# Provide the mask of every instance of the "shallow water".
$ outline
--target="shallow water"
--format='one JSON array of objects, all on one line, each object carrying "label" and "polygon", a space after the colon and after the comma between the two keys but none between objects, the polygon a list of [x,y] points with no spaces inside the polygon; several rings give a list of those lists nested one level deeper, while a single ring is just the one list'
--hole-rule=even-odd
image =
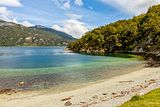
[{"label": "shallow water", "polygon": [[[6,48],[0,48],[0,88],[12,88],[29,90],[34,89],[49,88],[51,87],[56,89],[58,87],[71,87],[76,84],[78,86],[87,83],[105,79],[111,77],[115,75],[119,75],[128,72],[126,68],[131,69],[143,63],[144,62],[138,59],[140,58],[136,56],[124,55],[130,57],[124,57],[102,56],[94,56],[71,53],[64,51],[64,47],[8,47]],[[26,83],[22,86],[18,86],[18,83],[22,81]]]}]

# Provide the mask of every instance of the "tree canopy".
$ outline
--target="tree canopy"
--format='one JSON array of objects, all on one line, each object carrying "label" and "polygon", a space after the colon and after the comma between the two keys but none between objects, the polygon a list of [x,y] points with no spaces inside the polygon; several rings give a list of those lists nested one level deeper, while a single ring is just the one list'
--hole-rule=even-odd
[{"label": "tree canopy", "polygon": [[88,32],[84,35],[83,34],[82,38],[76,41],[69,44],[68,47],[70,49],[75,52],[81,52],[94,53],[92,52],[98,53],[117,52],[124,51],[122,52],[133,51],[144,51],[155,52],[160,51],[160,5],[155,5],[157,6],[150,7],[147,13],[146,14],[142,14],[138,16],[133,17],[132,19],[124,20],[120,20],[116,22],[105,25]]}]

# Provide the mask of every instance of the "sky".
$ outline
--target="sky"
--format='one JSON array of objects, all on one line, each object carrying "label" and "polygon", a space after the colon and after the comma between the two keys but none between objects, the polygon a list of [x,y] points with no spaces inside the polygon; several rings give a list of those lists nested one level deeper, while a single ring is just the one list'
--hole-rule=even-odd
[{"label": "sky", "polygon": [[79,38],[86,32],[90,30],[99,26],[102,26],[115,21],[123,19],[128,19],[133,17],[133,16],[145,13],[150,6],[160,3],[160,0],[0,0],[0,19],[3,20],[16,23],[19,24],[29,27],[29,26],[40,25],[52,28],[61,31],[68,33],[77,38]]}]

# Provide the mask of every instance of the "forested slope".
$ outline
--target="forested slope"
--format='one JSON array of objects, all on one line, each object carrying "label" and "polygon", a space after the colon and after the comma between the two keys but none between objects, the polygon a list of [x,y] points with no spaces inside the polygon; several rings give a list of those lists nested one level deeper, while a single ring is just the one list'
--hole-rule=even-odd
[{"label": "forested slope", "polygon": [[[66,45],[70,42],[76,39],[72,37],[73,36],[67,34],[63,32],[60,32],[55,30],[51,31],[47,31],[43,29],[35,28],[37,27],[26,27],[22,25],[13,23],[0,20],[0,46],[47,46],[62,45]],[[44,29],[48,29],[50,28],[46,28]]]},{"label": "forested slope", "polygon": [[69,44],[68,47],[71,50],[75,52],[95,53],[101,53],[128,52],[130,51],[135,52],[140,52],[155,53],[160,56],[160,5],[155,5],[157,6],[150,7],[147,13],[142,15],[136,16],[131,19],[127,20],[122,20],[103,26],[100,27],[88,32],[80,39],[76,41]]}]

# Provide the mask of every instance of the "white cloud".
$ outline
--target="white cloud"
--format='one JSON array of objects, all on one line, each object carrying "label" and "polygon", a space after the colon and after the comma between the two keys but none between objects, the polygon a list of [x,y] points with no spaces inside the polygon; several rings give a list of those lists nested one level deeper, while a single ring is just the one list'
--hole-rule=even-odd
[{"label": "white cloud", "polygon": [[21,0],[0,0],[0,5],[5,5],[3,6],[0,6],[0,20],[3,20],[9,22],[13,22],[14,23],[23,25],[29,27],[29,26],[33,26],[33,24],[32,24],[28,21],[27,20],[23,21],[17,21],[14,17],[14,13],[11,11],[7,9],[9,8],[5,7],[4,6],[7,6],[18,7],[23,5],[19,2]]},{"label": "white cloud", "polygon": [[28,21],[23,21],[21,22],[17,21],[14,17],[13,19],[13,14],[15,14],[11,11],[10,11],[5,7],[0,7],[0,20],[3,20],[8,22],[12,22],[17,24],[21,24],[28,27],[31,26],[33,26],[33,24],[32,24]]},{"label": "white cloud", "polygon": [[111,5],[128,13],[130,13],[135,15],[143,13],[147,11],[150,6],[160,3],[160,0],[101,0],[101,2]]},{"label": "white cloud", "polygon": [[69,13],[67,14],[66,14],[69,18],[74,19],[80,19],[84,16],[76,14]]},{"label": "white cloud", "polygon": [[56,24],[51,27],[56,30],[61,31],[63,29],[58,25]]},{"label": "white cloud", "polygon": [[11,11],[10,11],[5,7],[0,7],[0,20],[9,21],[7,22],[12,22],[16,23],[17,21],[15,19],[11,18],[13,14]]},{"label": "white cloud", "polygon": [[20,0],[0,0],[0,5],[5,6],[15,7],[19,7],[23,5],[20,3]]},{"label": "white cloud", "polygon": [[89,31],[86,25],[84,25],[86,24],[75,19],[71,19],[67,20],[64,20],[61,24],[60,22],[61,26],[57,24],[53,25],[52,28],[57,30],[65,32],[71,35],[76,38],[80,38],[82,35],[88,31]]},{"label": "white cloud", "polygon": [[79,6],[82,6],[83,4],[82,0],[75,0],[75,4]]},{"label": "white cloud", "polygon": [[28,21],[25,21],[19,22],[15,19],[13,19],[8,22],[10,22],[17,23],[15,24],[20,24],[27,27],[33,26],[35,26]]},{"label": "white cloud", "polygon": [[70,1],[71,0],[52,0],[53,3],[58,7],[65,10],[66,9],[70,9],[71,8]]},{"label": "white cloud", "polygon": [[34,26],[33,24],[28,21],[24,21],[18,24],[21,24],[27,27]]},{"label": "white cloud", "polygon": [[11,10],[10,12],[6,7],[0,7],[0,19],[3,20],[7,21],[11,21],[10,17],[12,14]]},{"label": "white cloud", "polygon": [[[73,0],[51,0],[56,6],[62,9],[70,9],[71,7],[71,3]],[[85,3],[82,2],[82,0],[74,0],[74,2],[76,5],[81,6]]]},{"label": "white cloud", "polygon": [[65,9],[70,9],[70,1],[66,2],[65,3],[64,1],[63,6]]}]

